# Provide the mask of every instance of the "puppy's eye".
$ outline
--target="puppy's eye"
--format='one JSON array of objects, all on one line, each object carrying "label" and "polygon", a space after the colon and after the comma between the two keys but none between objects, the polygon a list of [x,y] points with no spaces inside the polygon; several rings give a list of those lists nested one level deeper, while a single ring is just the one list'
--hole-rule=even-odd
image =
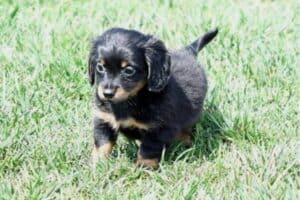
[{"label": "puppy's eye", "polygon": [[96,67],[97,72],[102,73],[105,71],[104,66],[102,64],[98,63]]},{"label": "puppy's eye", "polygon": [[130,76],[134,75],[136,71],[133,67],[129,66],[128,66],[122,70],[125,75]]}]

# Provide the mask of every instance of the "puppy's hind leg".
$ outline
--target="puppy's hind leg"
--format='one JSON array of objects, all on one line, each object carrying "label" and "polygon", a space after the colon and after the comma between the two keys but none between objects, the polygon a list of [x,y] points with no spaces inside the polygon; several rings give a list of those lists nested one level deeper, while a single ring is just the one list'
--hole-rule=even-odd
[{"label": "puppy's hind leg", "polygon": [[157,169],[159,165],[159,160],[160,162],[162,152],[165,145],[164,143],[160,141],[156,138],[150,138],[148,137],[141,142],[138,154],[137,161],[137,165],[149,169]]},{"label": "puppy's hind leg", "polygon": [[192,136],[191,129],[185,129],[183,130],[177,134],[175,139],[178,141],[182,142],[184,145],[190,147],[192,144],[193,139]]},{"label": "puppy's hind leg", "polygon": [[164,148],[166,148],[170,145],[176,134],[179,130],[177,128],[173,127],[161,127],[161,128],[145,133],[143,139],[142,137],[140,148],[138,154],[137,164],[138,166],[142,166],[149,169],[157,169],[159,166],[159,162],[161,159],[162,153]]}]

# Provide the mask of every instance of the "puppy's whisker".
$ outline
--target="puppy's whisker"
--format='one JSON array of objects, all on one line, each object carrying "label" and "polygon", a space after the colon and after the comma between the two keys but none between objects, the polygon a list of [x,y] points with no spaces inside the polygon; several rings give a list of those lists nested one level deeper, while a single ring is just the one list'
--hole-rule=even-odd
[{"label": "puppy's whisker", "polygon": [[127,103],[132,106],[134,107],[137,106],[136,102],[132,99],[128,99]]}]

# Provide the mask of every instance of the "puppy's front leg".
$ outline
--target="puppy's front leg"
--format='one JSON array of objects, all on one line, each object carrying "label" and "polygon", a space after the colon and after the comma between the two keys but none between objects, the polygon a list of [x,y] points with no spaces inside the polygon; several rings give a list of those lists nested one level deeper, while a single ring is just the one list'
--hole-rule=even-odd
[{"label": "puppy's front leg", "polygon": [[94,118],[94,147],[91,156],[91,158],[93,166],[95,166],[99,160],[99,159],[103,159],[108,157],[111,153],[114,145],[116,141],[117,137],[116,131],[101,119],[97,118]]}]

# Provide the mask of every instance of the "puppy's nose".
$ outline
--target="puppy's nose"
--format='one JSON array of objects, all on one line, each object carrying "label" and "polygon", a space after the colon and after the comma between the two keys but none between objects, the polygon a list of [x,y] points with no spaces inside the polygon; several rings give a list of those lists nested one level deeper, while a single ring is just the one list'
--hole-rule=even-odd
[{"label": "puppy's nose", "polygon": [[113,89],[104,89],[103,93],[104,97],[108,98],[109,99],[113,97],[115,93],[115,90]]}]

